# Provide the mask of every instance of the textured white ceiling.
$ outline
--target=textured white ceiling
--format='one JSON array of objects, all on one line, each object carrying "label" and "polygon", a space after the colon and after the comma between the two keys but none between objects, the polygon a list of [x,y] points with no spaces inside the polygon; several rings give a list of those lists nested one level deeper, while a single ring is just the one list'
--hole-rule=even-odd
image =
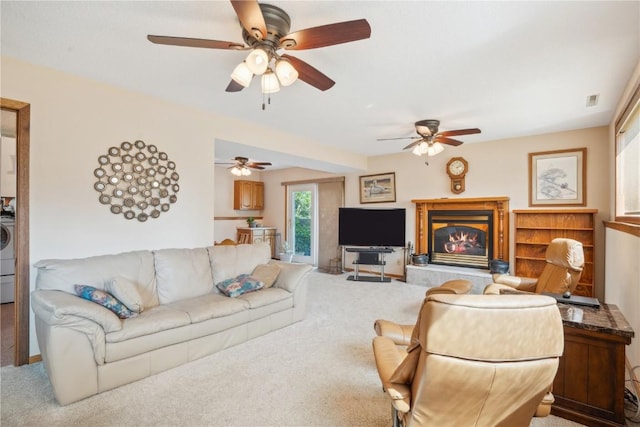
[{"label": "textured white ceiling", "polygon": [[[640,56],[640,1],[427,2],[423,1],[269,1],[291,15],[291,31],[366,17],[372,28],[371,39],[311,50],[289,52],[314,66],[337,82],[334,87],[324,93],[300,81],[274,94],[266,111],[261,110],[262,96],[257,83],[239,93],[225,93],[231,71],[247,54],[242,52],[155,45],[146,40],[147,34],[192,37],[242,42],[241,30],[231,4],[227,1],[1,2],[1,50],[8,56],[268,126],[325,144],[370,155],[398,152],[410,141],[375,141],[379,138],[415,135],[413,122],[423,119],[440,119],[440,130],[479,127],[483,133],[459,138],[468,143],[606,125],[612,119],[614,108]],[[217,146],[216,153],[226,159],[239,154],[237,143]],[[586,108],[586,98],[599,93],[598,106]]]}]

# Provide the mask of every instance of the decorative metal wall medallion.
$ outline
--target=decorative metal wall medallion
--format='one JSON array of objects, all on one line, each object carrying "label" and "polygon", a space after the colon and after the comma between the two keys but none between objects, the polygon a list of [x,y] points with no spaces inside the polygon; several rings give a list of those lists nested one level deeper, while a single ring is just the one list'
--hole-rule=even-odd
[{"label": "decorative metal wall medallion", "polygon": [[114,214],[123,214],[124,218],[130,220],[136,218],[141,222],[145,222],[149,218],[158,218],[162,212],[167,212],[170,208],[170,204],[177,203],[177,198],[179,174],[175,171],[176,167],[175,163],[169,159],[166,153],[158,151],[156,145],[148,145],[138,139],[134,144],[125,141],[118,147],[110,147],[106,154],[98,157],[99,167],[94,170],[94,176],[98,179],[94,184],[94,189],[100,193],[99,200],[100,204],[110,205],[110,211]]}]

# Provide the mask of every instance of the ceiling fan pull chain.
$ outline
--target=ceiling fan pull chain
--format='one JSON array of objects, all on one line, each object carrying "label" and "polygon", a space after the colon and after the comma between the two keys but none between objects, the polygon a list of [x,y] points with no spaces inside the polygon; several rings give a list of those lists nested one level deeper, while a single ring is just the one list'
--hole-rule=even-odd
[{"label": "ceiling fan pull chain", "polygon": [[[263,92],[262,97],[263,95],[262,109],[264,112],[265,108],[265,95]],[[268,94],[267,97],[267,104],[270,105],[270,94]]]}]

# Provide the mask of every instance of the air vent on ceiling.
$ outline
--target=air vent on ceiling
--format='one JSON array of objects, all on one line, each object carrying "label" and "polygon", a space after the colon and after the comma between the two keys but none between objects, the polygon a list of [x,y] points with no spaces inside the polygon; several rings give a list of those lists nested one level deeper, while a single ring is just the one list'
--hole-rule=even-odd
[{"label": "air vent on ceiling", "polygon": [[588,95],[586,102],[586,107],[593,107],[597,105],[598,103],[599,98],[599,94]]}]

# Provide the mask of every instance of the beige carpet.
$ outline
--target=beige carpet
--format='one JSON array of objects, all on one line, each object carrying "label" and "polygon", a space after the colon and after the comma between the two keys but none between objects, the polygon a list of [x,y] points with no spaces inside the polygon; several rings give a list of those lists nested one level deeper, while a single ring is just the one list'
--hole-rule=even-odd
[{"label": "beige carpet", "polygon": [[[334,276],[315,272],[310,275],[308,315],[304,321],[183,366],[101,394],[62,408],[55,401],[42,363],[17,368],[10,366],[1,369],[1,426],[123,426],[345,426],[386,427],[391,425],[390,404],[382,391],[376,372],[371,349],[372,327],[375,318],[386,318],[408,323],[414,321],[426,288],[395,281],[387,284],[345,281],[345,276]],[[567,427],[580,425],[551,416],[543,419],[535,419],[531,425],[538,427]]]}]

